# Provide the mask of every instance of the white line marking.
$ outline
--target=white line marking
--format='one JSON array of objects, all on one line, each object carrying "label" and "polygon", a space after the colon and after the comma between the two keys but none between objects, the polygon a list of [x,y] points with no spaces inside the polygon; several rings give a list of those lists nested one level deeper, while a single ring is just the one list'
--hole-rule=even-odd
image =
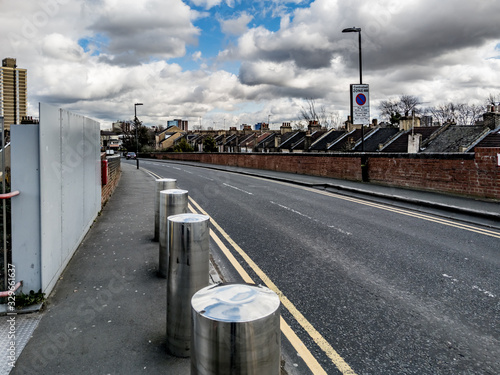
[{"label": "white line marking", "polygon": [[489,291],[482,289],[479,287],[475,285],[471,288],[473,289],[477,289],[480,292],[484,293],[487,296],[492,298],[496,297],[496,295]]},{"label": "white line marking", "polygon": [[234,189],[245,193],[249,195],[253,195],[253,193],[246,191],[234,186],[224,183],[223,184],[223,185]]},{"label": "white line marking", "polygon": [[316,219],[302,213],[293,209],[275,202],[271,201],[270,203],[278,206],[293,213],[297,214],[308,219],[321,224],[325,225],[329,228],[333,229],[343,234],[347,235],[351,235],[353,234],[340,228],[336,227],[332,225],[327,225]]},{"label": "white line marking", "polygon": [[344,230],[340,228],[336,227],[332,225],[327,225],[327,227],[335,230],[343,234],[350,236],[352,235],[352,233]]},{"label": "white line marking", "polygon": [[[476,285],[473,285],[471,289],[476,290],[491,298],[495,298],[496,296],[495,294],[487,290],[483,289]],[[446,274],[442,274],[442,276],[449,279],[453,282],[459,282],[459,280],[458,280],[452,276]]]},{"label": "white line marking", "polygon": [[299,215],[311,220],[316,221],[318,220],[313,219],[313,218],[293,209],[275,202],[271,201],[271,203],[276,205],[284,209]]}]

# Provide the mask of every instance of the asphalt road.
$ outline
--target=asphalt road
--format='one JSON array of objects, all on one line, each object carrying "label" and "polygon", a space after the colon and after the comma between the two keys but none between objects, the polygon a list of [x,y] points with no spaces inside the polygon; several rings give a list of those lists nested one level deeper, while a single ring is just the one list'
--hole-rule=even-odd
[{"label": "asphalt road", "polygon": [[[190,195],[224,230],[228,235],[261,269],[320,335],[313,337],[298,321],[296,312],[282,309],[282,315],[328,374],[344,373],[367,374],[500,374],[500,231],[481,226],[419,213],[408,208],[400,209],[390,205],[257,178],[174,163],[141,161],[141,167],[163,177],[177,178],[179,188],[188,190]],[[216,254],[217,259],[226,279],[239,277],[221,254]],[[249,275],[260,283],[262,278],[236,251],[235,256]],[[325,353],[323,338],[334,352]]]}]

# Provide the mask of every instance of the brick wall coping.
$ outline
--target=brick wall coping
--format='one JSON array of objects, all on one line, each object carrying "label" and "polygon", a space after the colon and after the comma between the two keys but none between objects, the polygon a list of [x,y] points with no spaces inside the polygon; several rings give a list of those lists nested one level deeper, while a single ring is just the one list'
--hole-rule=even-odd
[{"label": "brick wall coping", "polygon": [[363,156],[370,158],[390,158],[413,159],[430,159],[453,160],[473,160],[475,157],[475,153],[418,153],[414,154],[402,153],[379,153],[367,152],[345,153],[281,153],[277,152],[273,153],[248,153],[244,152],[240,153],[231,153],[227,152],[213,153],[197,152],[187,153],[170,153],[152,152],[154,153],[143,154],[139,156],[144,157],[159,155],[176,155],[176,157],[183,155],[223,155],[242,156],[246,155],[251,156],[272,156],[293,157],[302,156],[324,158],[336,158],[340,157],[359,158]]}]

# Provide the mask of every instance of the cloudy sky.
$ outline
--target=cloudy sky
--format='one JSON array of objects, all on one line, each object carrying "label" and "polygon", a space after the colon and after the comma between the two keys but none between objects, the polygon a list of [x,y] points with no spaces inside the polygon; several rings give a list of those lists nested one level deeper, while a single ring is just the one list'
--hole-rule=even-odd
[{"label": "cloudy sky", "polygon": [[349,111],[349,84],[359,82],[357,33],[341,33],[343,28],[356,26],[362,29],[363,65],[363,83],[370,84],[371,114],[378,118],[378,102],[405,94],[418,96],[427,106],[456,102],[483,104],[489,94],[500,95],[500,0],[405,0],[315,0],[261,0],[257,1],[225,0],[0,0],[1,58],[15,57],[19,67],[28,69],[29,115],[38,116],[38,102],[46,102],[99,120],[102,127],[109,127],[113,121],[133,119],[134,103],[145,103],[138,110],[138,116],[147,125],[166,124],[167,120],[181,117],[195,124],[220,128],[270,120],[273,126],[300,119],[298,114],[308,99],[313,99],[318,107],[324,107],[327,113],[345,118]]}]

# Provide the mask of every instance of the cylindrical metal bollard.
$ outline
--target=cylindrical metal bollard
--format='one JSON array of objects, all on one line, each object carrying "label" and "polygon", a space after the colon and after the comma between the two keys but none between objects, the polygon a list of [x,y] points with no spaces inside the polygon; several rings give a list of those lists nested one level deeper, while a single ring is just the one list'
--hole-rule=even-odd
[{"label": "cylindrical metal bollard", "polygon": [[265,287],[249,284],[218,284],[206,287],[197,292],[192,299],[192,326],[191,375],[280,375],[281,340],[280,323],[280,300],[276,293]]},{"label": "cylindrical metal bollard", "polygon": [[154,241],[159,241],[159,233],[160,213],[159,215],[160,207],[160,192],[164,190],[173,189],[177,189],[177,180],[168,178],[155,179],[155,201],[154,205],[155,209],[155,218],[154,237]]},{"label": "cylindrical metal bollard", "polygon": [[179,189],[171,189],[160,191],[159,232],[159,275],[165,278],[167,278],[169,256],[169,240],[168,229],[169,231],[168,217],[174,215],[187,213],[188,204],[188,191]]},{"label": "cylindrical metal bollard", "polygon": [[160,209],[160,191],[171,189],[177,189],[177,180],[168,178],[155,179],[155,201],[154,205],[155,209],[155,218],[154,237],[154,241],[159,241],[159,227],[160,217],[159,213]]},{"label": "cylindrical metal bollard", "polygon": [[191,298],[199,290],[209,284],[209,216],[194,214],[182,214],[168,217],[169,227],[169,264],[167,288],[167,347],[169,352],[178,357],[189,357],[190,353],[191,333]]}]

